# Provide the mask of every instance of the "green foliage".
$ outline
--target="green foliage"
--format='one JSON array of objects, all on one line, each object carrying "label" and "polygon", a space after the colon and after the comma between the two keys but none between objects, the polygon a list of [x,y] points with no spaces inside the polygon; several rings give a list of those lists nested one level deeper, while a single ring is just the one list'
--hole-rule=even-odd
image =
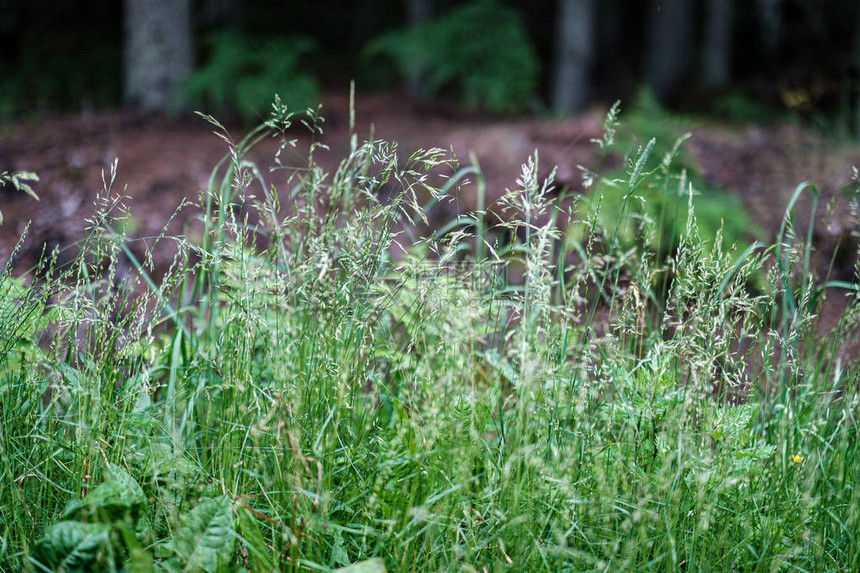
[{"label": "green foliage", "polygon": [[110,570],[112,558],[110,538],[110,527],[102,523],[84,523],[72,521],[61,521],[50,527],[45,536],[34,548],[32,559],[38,571],[84,572],[98,570]]},{"label": "green foliage", "polygon": [[776,114],[775,111],[740,91],[733,90],[719,97],[713,104],[713,110],[717,116],[726,118],[728,121],[749,124],[764,124],[772,120]]},{"label": "green foliage", "polygon": [[335,573],[386,573],[386,569],[382,560],[378,559],[370,559],[346,567],[340,568],[335,570]]},{"label": "green foliage", "polygon": [[[619,241],[628,248],[644,244],[662,257],[678,248],[688,218],[687,205],[690,192],[694,195],[693,199],[699,236],[707,244],[714,245],[718,234],[727,246],[739,245],[761,236],[761,231],[752,223],[738,198],[708,184],[693,168],[694,163],[685,154],[684,144],[691,134],[682,134],[679,121],[663,110],[646,90],[639,94],[631,112],[620,119],[616,108],[611,112],[612,130],[619,129],[623,135],[618,150],[625,155],[624,166],[597,178],[586,170],[586,185],[592,189],[584,199],[582,214],[585,218],[598,217],[602,227],[612,227],[617,221],[625,221],[617,229]],[[570,234],[571,241],[582,242],[586,228],[575,225]],[[647,134],[653,140],[647,144],[638,145],[627,143]],[[608,142],[596,141],[605,154],[614,145],[614,138]],[[630,176],[638,167],[640,176],[634,181]]]},{"label": "green foliage", "polygon": [[142,549],[139,542],[132,532],[140,526],[141,518],[145,516],[147,501],[140,486],[127,472],[115,466],[108,470],[108,479],[96,487],[81,500],[74,500],[68,504],[59,522],[51,526],[34,548],[31,560],[38,571],[88,571],[115,570],[117,563],[128,562],[128,569],[136,571],[154,571],[149,557]]},{"label": "green foliage", "polygon": [[[284,136],[292,115],[280,102],[270,123],[250,133],[216,169],[201,199],[203,231],[198,242],[177,236],[178,259],[159,285],[154,282],[114,225],[126,212],[106,189],[80,259],[41,286],[16,282],[1,299],[5,318],[34,350],[12,349],[0,370],[0,569],[18,570],[217,571],[370,570],[642,570],[857,570],[860,565],[860,460],[856,334],[860,329],[860,287],[852,282],[817,285],[810,274],[808,239],[792,233],[793,205],[809,185],[798,186],[775,247],[751,244],[738,255],[724,246],[719,233],[705,246],[690,193],[676,248],[661,254],[646,243],[627,242],[621,232],[637,214],[625,207],[606,229],[591,212],[587,237],[574,258],[557,223],[552,180],[540,181],[537,157],[526,163],[514,189],[502,199],[513,219],[503,225],[514,239],[505,248],[476,243],[483,230],[474,216],[464,216],[428,239],[414,236],[424,216],[417,192],[445,202],[462,174],[458,161],[439,149],[419,151],[403,159],[393,143],[351,141],[350,153],[330,175],[313,160],[323,147],[313,142],[306,164],[278,166],[291,191],[282,197],[246,156],[262,137]],[[660,143],[650,142],[629,160],[623,181],[629,200],[664,168],[650,162]],[[847,311],[834,333],[818,332],[815,313],[833,288],[849,294]],[[761,293],[745,288],[756,273],[764,277]],[[134,271],[118,280],[120,252]],[[260,214],[253,229],[243,215],[252,207]]]},{"label": "green foliage", "polygon": [[312,76],[302,70],[304,62],[313,51],[314,45],[310,39],[302,37],[279,37],[262,39],[232,32],[221,32],[210,37],[208,41],[210,55],[207,62],[194,72],[184,85],[182,91],[184,99],[194,105],[203,106],[217,113],[235,112],[246,121],[259,121],[268,109],[272,93],[278,93],[284,103],[294,109],[303,109],[316,106],[320,96],[319,88]]},{"label": "green foliage", "polygon": [[39,289],[30,287],[21,279],[9,277],[7,269],[0,273],[0,367],[16,352],[27,353],[37,352],[37,348],[32,343],[31,337],[39,329],[41,316],[44,310],[45,300],[45,293]]},{"label": "green foliage", "polygon": [[0,64],[0,77],[5,78],[0,87],[0,116],[4,121],[4,123],[14,116],[17,111],[21,101],[22,81],[15,72],[14,67],[4,64]]},{"label": "green foliage", "polygon": [[[145,536],[147,520],[147,500],[141,487],[127,472],[115,466],[108,471],[109,477],[80,500],[75,500],[67,506],[60,521],[49,528],[45,535],[34,547],[32,561],[38,570],[67,571],[115,570],[115,563],[126,562],[130,571],[154,571],[150,556],[143,548],[138,537]],[[234,529],[234,509],[229,499],[222,497],[204,500],[183,516],[173,532],[171,539],[163,544],[162,557],[170,557],[159,562],[159,569],[170,571],[219,571],[224,569],[232,554],[236,536]],[[256,541],[254,560],[270,566],[254,570],[272,571],[273,567],[257,530],[256,535],[244,538]],[[243,518],[243,527],[248,530],[256,526],[250,516]]]},{"label": "green foliage", "polygon": [[[122,50],[119,41],[113,42],[102,37],[72,37],[76,34],[88,34],[79,27],[72,32],[61,33],[65,37],[59,41],[56,34],[50,34],[51,42],[45,42],[46,32],[41,29],[25,39],[17,54],[11,57],[5,54],[0,66],[0,119],[20,119],[58,111],[78,113],[82,110],[112,108],[121,102],[121,72]],[[69,28],[68,22],[64,20],[59,26]],[[121,28],[112,24],[105,27]],[[92,5],[92,10],[101,10]]]},{"label": "green foliage", "polygon": [[140,485],[125,471],[117,467],[109,469],[109,478],[89,492],[83,500],[75,500],[68,505],[63,513],[63,519],[78,519],[84,521],[100,521],[108,523],[128,517],[135,521],[144,514],[146,507],[146,499]]},{"label": "green foliage", "polygon": [[178,526],[168,547],[174,556],[162,564],[167,571],[224,571],[232,553],[235,541],[233,509],[229,499],[223,496],[218,498],[204,500],[184,516]]},{"label": "green foliage", "polygon": [[237,509],[239,524],[243,545],[248,554],[248,559],[250,563],[250,571],[253,573],[272,573],[279,570],[266,545],[265,540],[260,530],[257,519],[248,507],[239,505]]},{"label": "green foliage", "polygon": [[534,96],[538,71],[538,62],[518,13],[491,0],[477,0],[456,8],[437,20],[415,27],[391,33],[374,41],[367,50],[368,55],[382,55],[393,60],[404,77],[418,77],[425,80],[428,94],[436,94],[447,88],[454,88],[466,106],[473,109],[478,108],[500,114],[517,112],[529,106]]}]

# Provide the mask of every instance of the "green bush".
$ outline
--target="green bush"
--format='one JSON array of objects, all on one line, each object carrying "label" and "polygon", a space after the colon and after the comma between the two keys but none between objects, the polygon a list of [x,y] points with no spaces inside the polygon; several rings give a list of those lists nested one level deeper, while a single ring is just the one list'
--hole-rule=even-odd
[{"label": "green bush", "polygon": [[[586,170],[586,181],[591,190],[584,198],[580,212],[586,219],[597,217],[602,227],[612,227],[618,222],[617,239],[626,248],[648,247],[661,258],[677,249],[687,223],[689,195],[692,191],[698,232],[703,243],[713,246],[719,234],[724,244],[730,247],[761,237],[761,231],[750,219],[741,201],[735,196],[711,185],[696,171],[694,161],[687,155],[684,144],[691,134],[684,132],[684,126],[663,109],[646,90],[638,94],[630,112],[619,121],[620,108],[616,105],[610,115],[608,127],[613,133],[617,130],[620,134],[619,140],[601,143],[604,153],[610,148],[625,155],[624,164],[599,176]],[[572,227],[569,238],[581,242],[586,231],[582,225]],[[634,182],[628,180],[629,173],[638,165],[638,179]],[[644,135],[652,139],[646,143],[636,143]]]},{"label": "green bush", "polygon": [[494,113],[512,113],[524,109],[533,97],[538,73],[538,62],[517,11],[499,5],[492,0],[477,0],[455,9],[441,18],[416,27],[397,31],[379,38],[368,47],[367,54],[372,55],[380,54],[393,60],[401,73],[408,77],[417,75],[425,80],[428,94],[434,95],[447,88],[454,88],[468,108],[481,108]]},{"label": "green bush", "polygon": [[722,117],[731,122],[755,124],[765,124],[772,120],[776,114],[772,109],[739,90],[732,90],[718,98],[713,105],[713,110],[718,117]]},{"label": "green bush", "polygon": [[121,51],[111,46],[101,46],[77,51],[73,50],[58,53],[52,50],[33,50],[16,59],[6,59],[0,63],[0,118],[17,119],[35,116],[49,112],[77,112],[91,108],[100,109],[114,107],[120,102],[120,69]]},{"label": "green bush", "polygon": [[315,106],[320,98],[320,90],[314,78],[301,70],[300,62],[313,51],[314,45],[311,39],[300,37],[290,38],[280,37],[261,40],[233,32],[222,32],[211,36],[208,41],[211,52],[209,59],[185,83],[182,90],[183,102],[209,107],[211,112],[224,113],[235,112],[246,121],[257,121],[268,111],[272,93],[278,93],[282,101],[292,109],[303,109]]}]

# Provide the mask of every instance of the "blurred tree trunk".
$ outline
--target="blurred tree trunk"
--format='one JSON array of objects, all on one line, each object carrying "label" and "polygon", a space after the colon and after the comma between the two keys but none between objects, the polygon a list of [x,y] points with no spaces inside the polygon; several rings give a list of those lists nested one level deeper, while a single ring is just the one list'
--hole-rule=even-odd
[{"label": "blurred tree trunk", "polygon": [[408,17],[409,25],[416,26],[426,22],[432,17],[433,7],[432,0],[407,0]]},{"label": "blurred tree trunk", "polygon": [[855,9],[854,41],[853,52],[853,64],[856,72],[860,75],[860,4],[858,4]]},{"label": "blurred tree trunk", "polygon": [[0,35],[11,33],[14,31],[18,23],[18,14],[22,0],[0,0]]},{"label": "blurred tree trunk", "polygon": [[707,0],[707,7],[705,35],[704,40],[702,82],[707,87],[715,88],[727,85],[731,79],[731,55],[733,20],[733,0]]},{"label": "blurred tree trunk", "polygon": [[855,17],[853,54],[853,63],[856,71],[860,72],[860,6],[857,7],[857,16]]},{"label": "blurred tree trunk", "polygon": [[780,46],[782,33],[782,13],[781,0],[758,0],[758,8],[759,20],[762,32],[762,40],[765,57],[770,60],[775,60]]},{"label": "blurred tree trunk", "polygon": [[692,50],[691,35],[693,8],[691,0],[652,0],[648,28],[648,46],[646,66],[646,82],[658,101],[664,102],[681,81],[688,70],[689,54]]},{"label": "blurred tree trunk", "polygon": [[380,15],[380,9],[379,0],[365,0],[361,2],[353,4],[351,20],[352,21],[351,32],[351,48],[356,54],[360,51],[364,45],[378,34]]},{"label": "blurred tree trunk", "polygon": [[827,32],[825,9],[825,4],[824,0],[804,0],[800,5],[805,15],[805,21],[815,37],[822,41],[826,40]]},{"label": "blurred tree trunk", "polygon": [[[406,0],[408,22],[410,27],[418,27],[427,22],[432,18],[433,12],[433,0]],[[408,88],[410,96],[417,98],[423,98],[425,95],[425,82],[420,66],[420,62],[415,62],[412,68],[409,72],[408,83]]]},{"label": "blurred tree trunk", "polygon": [[553,94],[552,107],[557,114],[571,114],[583,111],[588,103],[590,67],[593,49],[594,0],[558,0],[558,20],[556,34],[556,60],[553,81]]},{"label": "blurred tree trunk", "polygon": [[860,5],[855,7],[855,15],[853,55],[854,79],[854,132],[855,136],[860,137]]},{"label": "blurred tree trunk", "polygon": [[179,86],[193,70],[193,36],[191,22],[191,0],[125,0],[124,59],[124,95],[126,103],[145,111],[166,111],[175,100]]}]

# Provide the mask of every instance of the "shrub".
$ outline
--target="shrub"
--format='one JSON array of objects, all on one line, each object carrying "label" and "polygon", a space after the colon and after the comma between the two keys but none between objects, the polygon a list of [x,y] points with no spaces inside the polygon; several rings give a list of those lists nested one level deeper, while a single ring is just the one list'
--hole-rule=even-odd
[{"label": "shrub", "polygon": [[211,36],[207,41],[211,54],[207,62],[196,71],[185,83],[181,93],[184,101],[196,105],[203,105],[218,113],[236,112],[246,121],[257,121],[263,116],[271,101],[271,93],[278,93],[282,101],[293,109],[303,109],[315,106],[320,97],[318,83],[309,75],[301,70],[301,61],[313,51],[314,44],[310,39],[301,37],[288,38],[282,37],[263,39],[254,38],[233,32],[222,32]]},{"label": "shrub", "polygon": [[393,60],[402,74],[407,77],[416,74],[425,78],[427,93],[434,95],[449,87],[457,91],[468,108],[482,108],[494,113],[511,113],[524,109],[533,98],[538,70],[538,63],[524,27],[517,12],[490,0],[477,0],[457,8],[439,19],[416,27],[394,32],[379,38],[368,47],[367,55],[379,54]]},{"label": "shrub", "polygon": [[[599,142],[605,153],[611,147],[626,156],[623,165],[599,176],[585,169],[586,185],[592,189],[583,199],[580,213],[585,218],[598,217],[601,227],[617,227],[617,239],[625,248],[650,248],[661,258],[675,251],[682,237],[688,216],[687,208],[689,191],[695,195],[696,220],[699,236],[704,243],[713,246],[719,234],[724,244],[732,248],[749,240],[761,238],[762,232],[750,219],[741,201],[736,197],[707,183],[696,171],[694,163],[686,154],[684,144],[691,136],[683,132],[679,122],[664,110],[646,90],[637,95],[632,111],[621,119],[619,103],[613,107],[606,127],[613,131],[613,138],[605,143]],[[573,226],[568,238],[581,242],[585,233],[584,226]],[[640,177],[632,189],[628,183],[629,172],[638,166]],[[634,141],[646,133],[653,139],[642,145]],[[615,130],[621,133],[617,142],[614,137]]]}]

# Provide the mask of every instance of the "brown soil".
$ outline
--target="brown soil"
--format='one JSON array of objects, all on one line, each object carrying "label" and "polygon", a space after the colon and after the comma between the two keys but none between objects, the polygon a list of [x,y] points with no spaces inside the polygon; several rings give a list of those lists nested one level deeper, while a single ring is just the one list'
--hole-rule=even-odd
[{"label": "brown soil", "polygon": [[[102,171],[109,175],[111,163],[119,159],[115,190],[128,194],[138,237],[155,237],[183,198],[196,203],[213,167],[228,148],[200,118],[143,118],[127,113],[105,113],[94,115],[56,118],[8,126],[0,132],[0,169],[35,171],[42,179],[33,187],[42,199],[38,202],[7,187],[0,190],[0,206],[6,221],[0,228],[0,262],[5,261],[28,223],[32,224],[23,248],[16,256],[15,265],[20,273],[34,264],[45,245],[64,249],[60,260],[72,258],[102,184]],[[833,252],[837,252],[831,278],[851,280],[858,247],[851,233],[858,225],[841,190],[851,186],[852,165],[860,165],[860,148],[826,143],[824,137],[796,127],[710,127],[697,128],[687,145],[701,173],[711,182],[739,196],[754,220],[772,238],[777,234],[786,206],[798,183],[809,180],[818,186],[820,197],[814,235],[817,268],[822,276],[827,272]],[[515,184],[522,163],[537,149],[543,175],[558,165],[557,180],[575,188],[580,186],[579,165],[596,165],[596,150],[590,139],[600,136],[603,110],[566,120],[523,119],[498,123],[439,106],[416,105],[395,92],[356,97],[357,134],[365,139],[372,130],[376,137],[399,142],[400,155],[431,146],[453,149],[465,164],[473,151],[486,175],[489,203]],[[327,121],[322,141],[331,148],[317,156],[326,169],[333,170],[349,148],[348,97],[344,94],[329,94],[323,108]],[[809,196],[805,193],[798,211],[798,227],[802,233],[809,214]],[[259,146],[256,157],[269,162],[276,148],[274,140]],[[193,206],[182,210],[170,232],[180,232],[182,223],[194,214]],[[160,267],[170,261],[173,251],[166,247],[155,256]],[[458,200],[459,209],[474,209],[474,199],[467,194]],[[301,149],[308,139],[298,131]]]}]

